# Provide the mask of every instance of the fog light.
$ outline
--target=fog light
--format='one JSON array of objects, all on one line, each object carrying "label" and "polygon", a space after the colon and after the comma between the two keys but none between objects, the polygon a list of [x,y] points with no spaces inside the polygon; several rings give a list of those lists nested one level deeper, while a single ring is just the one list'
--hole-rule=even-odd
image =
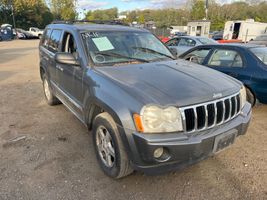
[{"label": "fog light", "polygon": [[160,158],[163,154],[164,153],[164,149],[161,147],[159,148],[157,148],[154,152],[154,156],[156,159]]}]

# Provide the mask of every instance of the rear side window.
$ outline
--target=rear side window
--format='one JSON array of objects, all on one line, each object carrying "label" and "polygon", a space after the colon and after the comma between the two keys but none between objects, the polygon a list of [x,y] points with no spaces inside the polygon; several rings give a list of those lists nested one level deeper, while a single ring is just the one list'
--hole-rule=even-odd
[{"label": "rear side window", "polygon": [[191,46],[191,47],[196,45],[196,42],[194,40],[187,38],[181,38],[179,42],[179,46]]},{"label": "rear side window", "polygon": [[51,33],[51,29],[47,29],[44,34],[42,38],[42,43],[41,41],[42,46],[45,46],[43,47],[48,48],[48,44]]},{"label": "rear side window", "polygon": [[238,52],[233,50],[215,50],[215,51],[211,57],[208,63],[209,66],[214,67],[243,67],[243,62],[242,58]]},{"label": "rear side window", "polygon": [[53,52],[53,53],[58,52],[59,48],[60,41],[62,32],[62,30],[53,30],[49,41],[49,50]]}]

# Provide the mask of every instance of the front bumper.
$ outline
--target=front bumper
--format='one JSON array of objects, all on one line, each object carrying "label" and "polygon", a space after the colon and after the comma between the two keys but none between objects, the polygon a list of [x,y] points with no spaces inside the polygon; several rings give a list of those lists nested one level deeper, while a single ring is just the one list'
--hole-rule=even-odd
[{"label": "front bumper", "polygon": [[[157,174],[175,170],[180,169],[204,159],[208,157],[213,154],[214,143],[216,136],[226,134],[232,130],[236,130],[237,136],[244,135],[247,131],[248,126],[251,118],[251,106],[247,103],[244,107],[240,115],[228,122],[224,124],[208,130],[203,131],[193,135],[187,135],[182,133],[162,134],[148,134],[132,133],[133,139],[131,143],[132,157],[132,164],[133,168],[137,170],[142,171],[148,174]],[[158,147],[163,147],[166,154],[166,159],[157,159],[153,156],[155,149],[160,148]]]}]

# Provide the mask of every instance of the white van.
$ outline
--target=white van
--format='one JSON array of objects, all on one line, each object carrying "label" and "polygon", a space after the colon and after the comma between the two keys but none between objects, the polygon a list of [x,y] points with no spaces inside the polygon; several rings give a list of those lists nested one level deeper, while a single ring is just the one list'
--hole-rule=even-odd
[{"label": "white van", "polygon": [[242,20],[234,21],[227,21],[225,24],[224,34],[223,38],[226,40],[240,40],[243,42],[247,42],[253,40],[258,36],[262,34],[266,33],[267,25],[267,23],[264,23],[256,22],[252,19],[247,19],[249,20],[241,21]]}]

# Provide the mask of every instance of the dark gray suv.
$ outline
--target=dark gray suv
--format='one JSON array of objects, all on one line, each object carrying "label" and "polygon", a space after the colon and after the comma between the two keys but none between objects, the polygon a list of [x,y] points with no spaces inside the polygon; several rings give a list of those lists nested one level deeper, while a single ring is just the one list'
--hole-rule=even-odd
[{"label": "dark gray suv", "polygon": [[167,47],[148,31],[119,25],[93,24],[70,24],[58,23],[47,26],[40,44],[40,72],[46,99],[49,105],[54,105],[62,102],[92,133],[97,160],[105,173],[114,178],[120,178],[129,174],[134,170],[140,170],[148,174],[155,174],[182,168],[215,154],[234,143],[236,137],[245,134],[251,117],[251,106],[246,100],[246,90],[240,82],[226,75],[208,68],[175,58]]}]

